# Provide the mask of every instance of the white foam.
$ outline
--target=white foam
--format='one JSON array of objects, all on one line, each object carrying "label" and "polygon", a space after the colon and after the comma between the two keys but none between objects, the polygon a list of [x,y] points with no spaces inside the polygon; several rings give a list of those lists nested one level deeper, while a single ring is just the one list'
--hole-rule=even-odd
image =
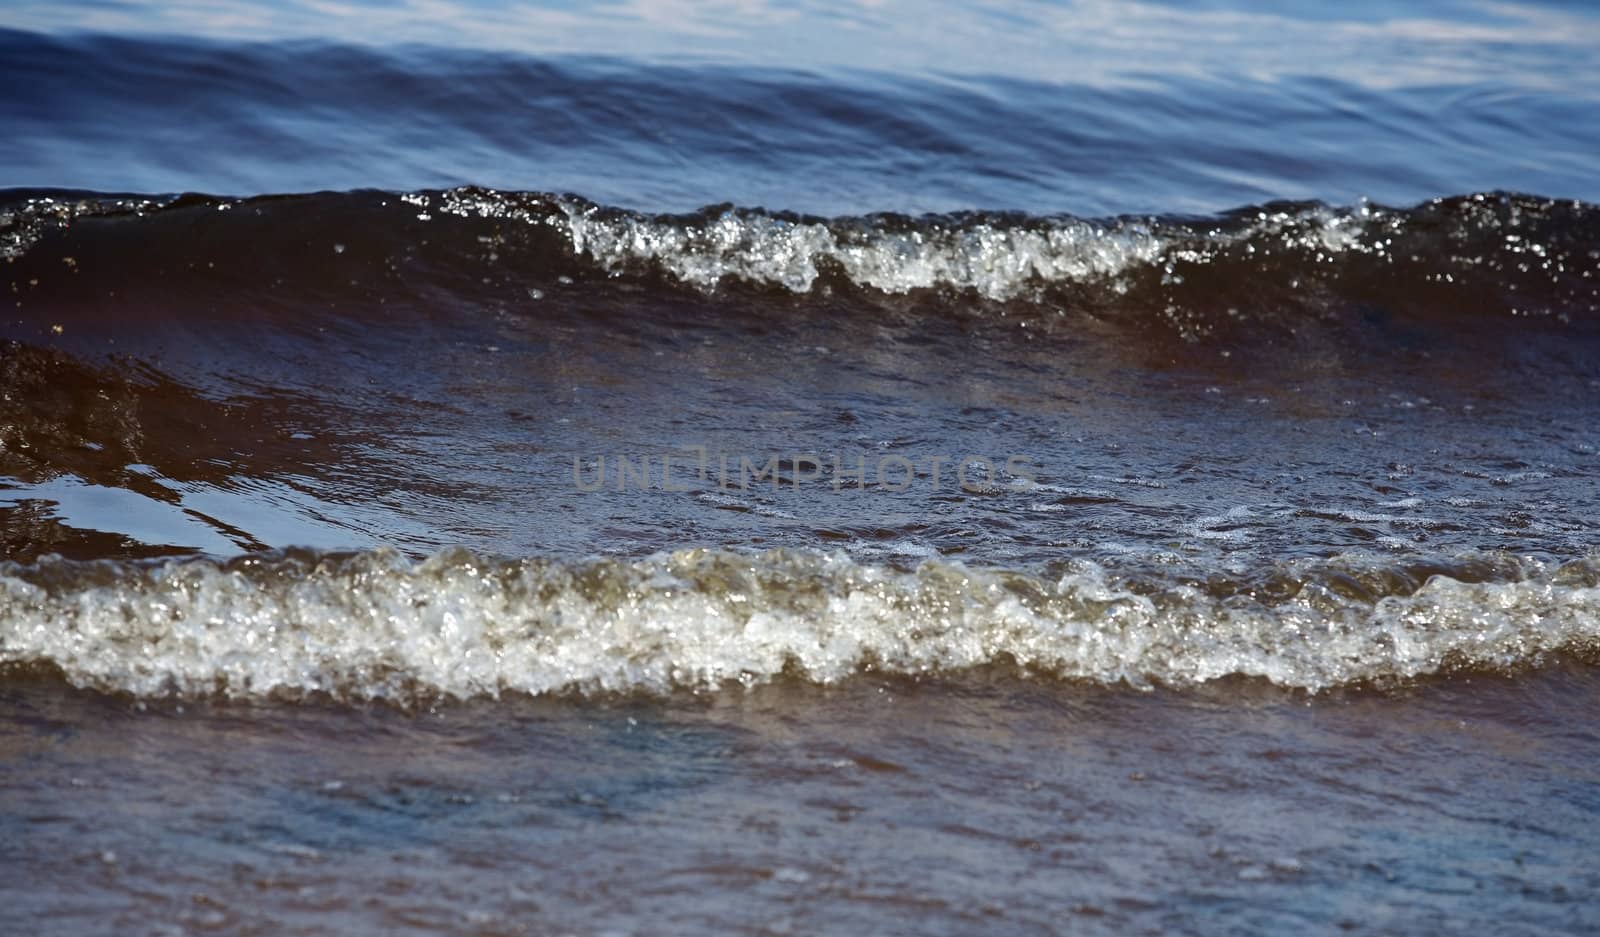
[{"label": "white foam", "polygon": [[1383,582],[1387,560],[1366,555],[1284,570],[1299,584],[1291,598],[1268,601],[1245,589],[1223,596],[1174,582],[1136,587],[1085,561],[1058,579],[930,561],[911,572],[853,562],[842,554],[775,552],[757,555],[688,550],[636,560],[493,561],[455,550],[415,564],[389,551],[328,557],[310,553],[221,564],[197,559],[150,565],[50,561],[0,574],[0,662],[55,664],[73,684],[140,695],[220,693],[240,697],[326,693],[342,698],[468,697],[516,692],[667,690],[765,682],[787,669],[814,681],[833,682],[865,668],[908,674],[955,670],[1009,659],[1046,674],[1102,682],[1192,684],[1238,673],[1314,690],[1353,681],[1429,674],[1452,662],[1492,667],[1524,665],[1557,648],[1594,647],[1600,633],[1600,556],[1558,568],[1521,559],[1491,582],[1463,582],[1441,576],[1361,599],[1342,586],[1352,571]]},{"label": "white foam", "polygon": [[894,227],[870,221],[802,221],[732,210],[704,222],[620,213],[569,200],[557,200],[574,251],[616,274],[638,264],[652,264],[685,283],[709,291],[727,279],[778,286],[800,294],[814,289],[823,265],[833,265],[855,284],[893,294],[933,288],[970,289],[992,300],[1012,299],[1049,284],[1113,282],[1129,270],[1165,259],[1200,261],[1239,242],[1261,242],[1265,249],[1288,248],[1333,254],[1371,249],[1360,239],[1370,216],[1318,207],[1288,212],[1266,212],[1231,233],[1215,230],[1201,234],[1180,225],[1120,220],[1100,222],[1069,218],[1035,219],[1026,224],[962,221]]}]

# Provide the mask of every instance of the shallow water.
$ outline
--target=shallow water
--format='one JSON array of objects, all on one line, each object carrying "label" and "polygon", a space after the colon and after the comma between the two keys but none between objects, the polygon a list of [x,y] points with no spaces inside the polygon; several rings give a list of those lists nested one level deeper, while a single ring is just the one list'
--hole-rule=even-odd
[{"label": "shallow water", "polygon": [[1433,935],[1486,925],[1521,933],[1582,932],[1594,926],[1598,706],[1593,668],[1555,668],[1533,675],[1435,681],[1397,695],[1345,690],[1311,701],[1257,684],[1230,681],[1183,693],[1104,690],[983,670],[924,682],[864,677],[832,690],[784,681],[752,691],[665,699],[505,699],[414,715],[345,706],[141,702],[70,691],[50,680],[7,686],[5,858],[26,877],[7,881],[10,913],[65,929],[192,932],[615,933],[704,930],[751,934],[886,930],[943,933],[1276,931],[1298,927]]},{"label": "shallow water", "polygon": [[206,9],[22,2],[0,14],[0,108],[0,285],[12,311],[0,319],[0,821],[12,908],[83,931],[679,931],[1326,929],[1449,933],[1485,922],[1543,932],[1593,927],[1595,657],[1600,637],[1600,212],[1594,174],[1600,19],[1573,5],[1362,4],[1335,14],[1230,4],[853,6],[720,10],[214,5]]}]

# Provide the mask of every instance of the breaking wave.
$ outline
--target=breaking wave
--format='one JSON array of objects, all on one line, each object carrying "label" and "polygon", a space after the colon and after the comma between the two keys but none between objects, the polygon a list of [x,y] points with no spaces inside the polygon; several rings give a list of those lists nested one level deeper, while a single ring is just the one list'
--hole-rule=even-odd
[{"label": "breaking wave", "polygon": [[[92,227],[80,237],[134,238],[148,266],[167,253],[195,268],[196,244],[230,247],[192,276],[225,280],[232,286],[270,280],[276,263],[293,263],[297,283],[323,281],[331,289],[373,288],[379,280],[463,280],[516,288],[521,301],[574,280],[622,280],[707,291],[737,286],[806,296],[841,289],[886,296],[949,291],[987,302],[1033,302],[1055,307],[1143,306],[1197,338],[1222,320],[1249,317],[1274,304],[1326,311],[1331,301],[1511,318],[1592,323],[1600,306],[1600,210],[1585,203],[1498,193],[1441,198],[1410,208],[1284,203],[1250,207],[1212,218],[1168,217],[1091,219],[978,212],[914,217],[888,214],[827,219],[719,205],[686,215],[652,215],[597,205],[576,197],[467,188],[397,195],[367,192],[229,200],[195,195],[163,200],[17,192],[0,214],[0,251],[23,304],[46,277],[61,278],[61,254],[73,248],[65,229]],[[92,282],[97,273],[74,257],[71,272]]]},{"label": "breaking wave", "polygon": [[1498,553],[1412,563],[1360,554],[1278,565],[1254,575],[1204,581],[1126,577],[1084,560],[1045,575],[930,561],[913,570],[859,564],[838,553],[775,551],[757,554],[688,549],[635,560],[500,560],[454,549],[416,563],[390,551],[332,554],[297,551],[224,560],[196,559],[154,563],[46,560],[0,573],[0,663],[54,667],[75,685],[144,696],[303,697],[403,700],[565,692],[664,692],[766,682],[784,673],[827,684],[864,671],[916,676],[1006,662],[1041,675],[1111,684],[1188,686],[1237,674],[1313,691],[1351,683],[1402,680],[1456,668],[1516,669],[1558,652],[1592,654],[1600,641],[1600,556],[1558,564]]}]

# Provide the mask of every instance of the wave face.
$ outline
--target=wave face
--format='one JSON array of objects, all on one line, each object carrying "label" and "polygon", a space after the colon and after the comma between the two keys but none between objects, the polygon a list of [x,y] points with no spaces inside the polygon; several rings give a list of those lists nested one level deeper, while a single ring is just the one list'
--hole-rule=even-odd
[{"label": "wave face", "polygon": [[[1324,315],[1342,302],[1442,309],[1458,319],[1478,312],[1500,319],[1553,319],[1564,325],[1592,325],[1600,308],[1600,262],[1595,257],[1600,211],[1590,204],[1503,193],[1441,198],[1410,208],[1281,203],[1241,209],[1211,219],[1037,217],[1018,214],[878,215],[829,219],[720,206],[684,215],[649,215],[596,205],[577,197],[468,188],[434,192],[329,194],[244,200],[192,197],[164,200],[17,194],[0,214],[0,255],[15,264],[44,234],[86,221],[112,237],[154,239],[156,251],[172,259],[195,248],[184,240],[198,230],[207,238],[250,244],[261,255],[305,254],[309,237],[339,255],[296,271],[297,279],[336,289],[338,279],[358,287],[411,265],[472,267],[540,289],[573,278],[625,280],[647,287],[657,280],[709,292],[723,286],[770,287],[798,295],[842,289],[895,296],[935,291],[992,302],[1021,301],[1050,308],[1159,307],[1205,328],[1197,313],[1229,304],[1274,302]],[[235,287],[265,273],[254,263],[243,271],[224,254],[225,273],[196,272],[200,280]],[[24,297],[22,272],[12,272],[12,291]],[[1232,319],[1260,317],[1233,307]],[[58,273],[56,257],[38,265]]]},{"label": "wave face", "polygon": [[855,563],[842,554],[770,552],[756,556],[695,549],[630,561],[498,561],[455,550],[415,564],[391,552],[327,555],[300,552],[219,562],[201,560],[157,565],[44,563],[0,574],[0,662],[54,666],[76,685],[143,696],[172,694],[396,700],[567,691],[668,691],[765,682],[786,672],[828,683],[864,671],[917,676],[1008,662],[1035,673],[1107,683],[1187,685],[1236,674],[1312,690],[1348,683],[1394,681],[1456,668],[1519,670],[1561,651],[1593,656],[1600,647],[1600,563],[1593,557],[1557,566],[1508,556],[1463,557],[1444,563],[1408,564],[1373,556],[1345,556],[1206,583],[1118,579],[1091,562],[1049,577],[930,561],[909,572]]}]

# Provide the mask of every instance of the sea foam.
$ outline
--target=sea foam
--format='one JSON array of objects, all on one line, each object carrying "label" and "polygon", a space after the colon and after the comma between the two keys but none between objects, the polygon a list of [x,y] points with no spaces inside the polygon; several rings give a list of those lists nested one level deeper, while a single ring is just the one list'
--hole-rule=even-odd
[{"label": "sea foam", "polygon": [[1344,684],[1413,678],[1454,667],[1518,668],[1563,650],[1590,654],[1600,639],[1600,556],[1559,565],[1501,555],[1459,558],[1444,568],[1360,555],[1286,565],[1243,580],[1203,583],[1124,577],[1086,561],[1047,575],[929,560],[912,570],[858,563],[839,553],[780,551],[752,554],[694,549],[624,560],[491,559],[456,549],[416,562],[390,551],[332,554],[298,551],[220,561],[196,559],[144,563],[44,561],[0,574],[0,662],[53,666],[75,685],[142,696],[222,694],[233,697],[328,695],[350,699],[464,698],[509,693],[672,691],[758,684],[785,674],[827,684],[865,671],[919,676],[1005,662],[1045,676],[1110,684],[1188,686],[1237,674],[1313,691]]}]

